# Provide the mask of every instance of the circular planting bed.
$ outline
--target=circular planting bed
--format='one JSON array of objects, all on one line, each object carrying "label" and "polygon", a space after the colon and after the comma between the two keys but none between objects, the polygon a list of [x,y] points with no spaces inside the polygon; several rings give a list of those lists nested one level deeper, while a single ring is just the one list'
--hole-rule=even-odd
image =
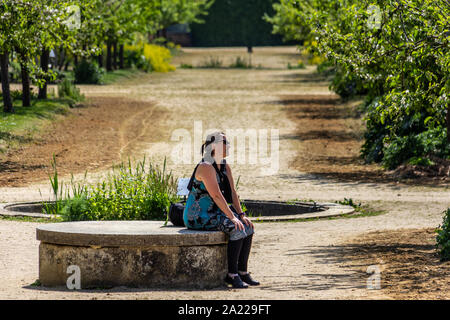
[{"label": "circular planting bed", "polygon": [[[251,220],[262,221],[273,221],[288,220],[308,218],[324,218],[349,214],[354,212],[354,208],[350,206],[333,203],[302,202],[298,201],[293,202],[279,201],[253,200],[242,200],[247,209],[247,213]],[[40,218],[51,218],[51,215],[43,213],[43,206],[42,202],[25,202],[23,203],[0,204],[0,215],[9,216],[24,216]]]}]

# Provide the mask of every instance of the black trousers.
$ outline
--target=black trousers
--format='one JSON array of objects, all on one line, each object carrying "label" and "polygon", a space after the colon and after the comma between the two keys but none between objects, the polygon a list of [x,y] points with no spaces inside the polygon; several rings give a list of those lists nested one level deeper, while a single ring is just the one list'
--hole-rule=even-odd
[{"label": "black trousers", "polygon": [[242,239],[232,241],[228,241],[227,253],[228,261],[228,273],[238,273],[238,271],[247,271],[247,266],[252,242],[253,234],[252,234]]}]

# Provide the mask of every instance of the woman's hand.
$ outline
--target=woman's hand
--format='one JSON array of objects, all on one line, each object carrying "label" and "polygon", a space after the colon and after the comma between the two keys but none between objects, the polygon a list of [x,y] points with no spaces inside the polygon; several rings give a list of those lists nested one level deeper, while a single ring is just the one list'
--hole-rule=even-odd
[{"label": "woman's hand", "polygon": [[252,227],[250,228],[254,229],[254,225],[253,224],[246,216],[242,215],[241,218],[241,219],[246,225]]},{"label": "woman's hand", "polygon": [[236,217],[234,217],[231,221],[235,224],[235,228],[241,230],[241,231],[245,230],[245,228],[241,221]]}]

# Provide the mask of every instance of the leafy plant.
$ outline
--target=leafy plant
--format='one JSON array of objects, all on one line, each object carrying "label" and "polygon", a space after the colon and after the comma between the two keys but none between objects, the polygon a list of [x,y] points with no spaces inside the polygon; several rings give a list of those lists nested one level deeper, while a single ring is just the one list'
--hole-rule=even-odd
[{"label": "leafy plant", "polygon": [[344,198],[344,200],[336,201],[334,202],[337,203],[338,203],[342,205],[346,205],[351,206],[356,209],[361,207],[361,203],[357,204],[354,202],[352,198]]},{"label": "leafy plant", "polygon": [[82,59],[80,63],[74,68],[75,83],[82,84],[101,84],[104,71],[103,69],[99,67],[97,63],[86,59]]},{"label": "leafy plant", "polygon": [[448,208],[444,213],[443,222],[436,231],[438,235],[437,234],[436,241],[436,247],[442,261],[445,261],[450,260],[450,208]]},{"label": "leafy plant", "polygon": [[73,175],[70,183],[66,190],[63,200],[63,186],[59,182],[55,164],[55,174],[50,179],[56,200],[54,205],[43,205],[46,213],[60,214],[64,221],[93,220],[160,220],[165,218],[170,204],[179,200],[176,194],[176,183],[172,173],[166,173],[166,159],[162,170],[151,164],[145,168],[145,156],[142,161],[138,161],[133,171],[129,157],[127,166],[122,162],[117,165],[113,166],[113,171],[109,173],[106,180],[93,185],[88,185],[85,180],[76,184],[73,180]]},{"label": "leafy plant", "polygon": [[86,98],[81,94],[79,88],[76,87],[71,81],[66,78],[64,78],[58,85],[58,96],[62,98],[69,98],[74,100],[75,101],[82,101]]}]

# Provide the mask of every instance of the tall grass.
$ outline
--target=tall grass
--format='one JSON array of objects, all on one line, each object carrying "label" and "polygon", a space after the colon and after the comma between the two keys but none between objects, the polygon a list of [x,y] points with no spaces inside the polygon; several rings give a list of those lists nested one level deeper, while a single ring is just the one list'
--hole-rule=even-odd
[{"label": "tall grass", "polygon": [[232,68],[244,68],[242,69],[252,68],[252,67],[251,63],[246,61],[245,58],[240,57],[242,56],[238,56],[233,63],[231,63],[229,67]]},{"label": "tall grass", "polygon": [[201,68],[221,68],[223,63],[223,61],[218,57],[209,56],[209,57],[204,59],[203,62],[198,66]]},{"label": "tall grass", "polygon": [[127,163],[122,162],[114,167],[105,180],[92,185],[86,184],[86,170],[83,182],[74,183],[73,177],[63,193],[63,186],[58,177],[55,157],[52,164],[55,173],[50,177],[55,203],[51,205],[44,203],[44,212],[51,214],[60,214],[64,221],[95,220],[164,220],[171,202],[179,201],[177,194],[176,181],[171,172],[166,173],[166,158],[162,169],[150,163],[146,168],[145,158],[135,164],[135,168],[132,167],[130,157]]}]

